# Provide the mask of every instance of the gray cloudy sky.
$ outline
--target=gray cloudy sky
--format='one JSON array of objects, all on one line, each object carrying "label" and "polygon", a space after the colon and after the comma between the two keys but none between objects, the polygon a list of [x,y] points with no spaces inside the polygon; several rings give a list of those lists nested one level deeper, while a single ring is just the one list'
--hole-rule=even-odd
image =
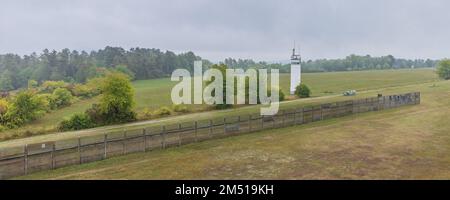
[{"label": "gray cloudy sky", "polygon": [[239,1],[227,0],[173,0],[152,1],[128,0],[117,1],[107,0],[39,0],[1,0],[0,5],[0,53],[12,52],[22,54],[26,54],[46,48],[59,50],[65,47],[80,50],[96,50],[105,46],[140,47],[158,48],[178,52],[191,50],[202,57],[216,61],[227,57],[244,58],[252,58],[258,60],[288,60],[294,39],[301,46],[302,56],[306,59],[343,57],[352,53],[359,54],[384,55],[391,54],[397,57],[414,58],[439,58],[450,57],[450,1],[444,0],[315,0],[280,1],[244,0]]}]

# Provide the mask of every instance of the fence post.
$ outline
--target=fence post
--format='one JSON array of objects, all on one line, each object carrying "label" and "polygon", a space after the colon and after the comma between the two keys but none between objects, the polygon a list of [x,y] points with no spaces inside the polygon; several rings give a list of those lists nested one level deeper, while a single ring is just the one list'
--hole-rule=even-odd
[{"label": "fence post", "polygon": [[126,145],[125,144],[127,135],[125,130],[123,134],[122,144],[123,150],[122,148],[123,152],[122,150],[122,155],[125,155],[126,151]]},{"label": "fence post", "polygon": [[302,124],[306,123],[305,122],[305,110],[304,112],[305,108],[303,106],[302,108]]},{"label": "fence post", "polygon": [[143,136],[143,152],[146,152],[147,146],[147,141],[146,130],[144,127],[142,132]]},{"label": "fence post", "polygon": [[177,135],[178,137],[178,146],[181,146],[181,125],[179,122],[178,126],[178,130],[179,130]]},{"label": "fence post", "polygon": [[226,132],[226,117],[224,117],[223,120],[223,133],[225,136]]},{"label": "fence post", "polygon": [[416,104],[420,104],[421,102],[421,94],[419,91],[417,95],[418,97]]},{"label": "fence post", "polygon": [[241,131],[241,127],[240,129],[241,125],[241,118],[239,114],[238,119],[238,133],[239,135]]},{"label": "fence post", "polygon": [[198,129],[197,131],[197,121],[195,121],[194,124],[194,130],[195,128],[194,132],[195,130],[194,134],[195,138],[195,142],[199,141],[198,140],[197,133]]},{"label": "fence post", "polygon": [[275,128],[275,117],[274,116],[276,115],[273,115],[271,116],[272,120],[272,127],[270,128]]},{"label": "fence post", "polygon": [[162,148],[165,149],[165,144],[166,146],[165,141],[165,133],[166,129],[164,125],[162,127],[161,137],[162,135]]},{"label": "fence post", "polygon": [[51,169],[54,169],[55,165],[54,156],[55,149],[55,145],[53,142],[52,146],[51,159]]},{"label": "fence post", "polygon": [[285,125],[286,117],[286,113],[284,109],[282,112],[283,113],[282,126],[283,128]]},{"label": "fence post", "polygon": [[320,105],[320,111],[321,115],[320,113],[321,118],[320,118],[322,122],[323,118],[323,107],[324,106]]},{"label": "fence post", "polygon": [[105,134],[104,137],[104,152],[103,159],[106,159],[107,157],[107,134]]},{"label": "fence post", "polygon": [[261,125],[259,126],[261,126],[261,130],[265,129],[264,128],[264,116],[262,116],[264,115],[260,116],[261,121]]},{"label": "fence post", "polygon": [[28,146],[29,145],[25,144],[24,149],[24,173],[25,175],[28,174]]},{"label": "fence post", "polygon": [[296,108],[294,108],[294,117],[292,118],[294,118],[293,122],[295,122],[293,124],[294,126],[297,125],[296,117],[297,113],[298,113]]},{"label": "fence post", "polygon": [[249,118],[249,132],[251,132],[252,126],[252,116],[250,113]]},{"label": "fence post", "polygon": [[78,137],[78,149],[77,147],[79,158],[79,164],[83,163],[82,162],[81,151],[81,139],[82,138]]},{"label": "fence post", "polygon": [[213,128],[213,124],[212,120],[209,120],[209,134],[210,138],[212,138]]}]

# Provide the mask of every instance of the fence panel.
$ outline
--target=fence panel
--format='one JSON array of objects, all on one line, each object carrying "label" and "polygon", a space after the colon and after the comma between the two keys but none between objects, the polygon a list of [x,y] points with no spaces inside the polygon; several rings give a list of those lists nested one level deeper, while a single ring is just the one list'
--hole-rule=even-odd
[{"label": "fence panel", "polygon": [[26,174],[26,171],[25,166],[26,168],[25,160],[23,156],[19,157],[13,157],[1,160],[0,161],[0,180],[6,179]]},{"label": "fence panel", "polygon": [[271,118],[273,118],[273,123],[271,128],[278,128],[283,127],[284,117],[285,117],[284,114],[284,110],[283,110],[281,111],[280,111],[275,115]]},{"label": "fence panel", "polygon": [[262,130],[263,125],[263,121],[262,117],[258,114],[252,114],[254,115],[249,115],[250,120],[249,129],[251,129],[251,131],[257,131]]},{"label": "fence panel", "polygon": [[104,153],[105,145],[104,141],[105,137],[104,135],[94,135],[96,136],[83,137],[80,141],[80,157],[81,163],[84,163],[96,161],[104,159]]},{"label": "fence panel", "polygon": [[307,107],[303,108],[303,122],[304,124],[309,123],[313,121],[313,108],[311,107]]},{"label": "fence panel", "polygon": [[304,122],[304,108],[298,108],[300,109],[296,109],[295,116],[295,123],[296,125],[303,124]]},{"label": "fence panel", "polygon": [[295,109],[293,110],[286,110],[285,113],[285,126],[292,126],[296,124],[296,111]]},{"label": "fence panel", "polygon": [[221,138],[226,136],[225,129],[225,123],[224,123],[226,119],[224,118],[220,119],[215,119],[213,120],[212,135],[213,138]]},{"label": "fence panel", "polygon": [[124,149],[125,154],[130,153],[136,152],[140,152],[144,151],[144,133],[142,129],[135,129],[137,130],[127,131],[126,133],[124,141],[125,151]]},{"label": "fence panel", "polygon": [[53,160],[54,164],[54,168],[58,168],[71,165],[78,164],[79,164],[80,156],[79,152],[77,147],[71,147],[73,148],[69,148],[57,150],[54,153]]}]

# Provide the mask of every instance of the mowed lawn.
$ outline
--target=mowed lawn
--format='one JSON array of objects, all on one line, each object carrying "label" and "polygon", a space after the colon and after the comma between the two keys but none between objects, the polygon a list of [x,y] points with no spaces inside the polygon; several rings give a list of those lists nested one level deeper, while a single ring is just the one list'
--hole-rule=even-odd
[{"label": "mowed lawn", "polygon": [[[352,89],[359,91],[363,91],[418,83],[424,83],[436,81],[437,77],[433,69],[404,69],[402,70],[389,70],[367,71],[343,72],[319,73],[304,73],[302,76],[303,82],[310,86],[313,97],[332,95],[337,95],[347,90]],[[146,108],[153,110],[157,109],[163,106],[171,106],[172,103],[170,95],[172,87],[177,83],[172,81],[168,78],[162,79],[144,80],[132,82],[135,89],[136,110],[139,114]],[[98,102],[98,96],[96,98],[80,101],[70,106],[47,114],[43,117],[23,127],[17,129],[0,132],[0,141],[12,135],[22,134],[27,130],[34,135],[54,130],[60,121],[74,114],[83,112],[94,103]],[[287,95],[289,87],[289,74],[281,74],[280,81],[280,86]],[[206,105],[192,105],[188,107],[193,111],[205,109]]]},{"label": "mowed lawn", "polygon": [[422,101],[420,105],[408,106],[384,111],[367,113],[280,129],[276,129],[193,144],[180,147],[143,153],[137,153],[96,162],[32,174],[16,179],[450,179],[450,124],[447,119],[450,114],[450,81],[440,81],[428,84],[415,84],[393,88],[379,89],[378,92],[389,93],[401,93],[409,91],[422,91]]}]

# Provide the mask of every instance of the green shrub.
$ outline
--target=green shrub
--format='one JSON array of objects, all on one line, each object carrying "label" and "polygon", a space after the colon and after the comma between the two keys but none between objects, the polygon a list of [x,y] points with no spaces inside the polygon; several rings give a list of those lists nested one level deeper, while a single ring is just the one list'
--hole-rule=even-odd
[{"label": "green shrub", "polygon": [[67,106],[71,104],[73,97],[70,91],[65,88],[59,88],[55,89],[52,95],[53,101],[52,103],[58,108],[65,106]]},{"label": "green shrub", "polygon": [[0,132],[8,129],[6,126],[0,125]]},{"label": "green shrub", "polygon": [[47,112],[50,112],[50,110],[55,109],[57,108],[51,103],[55,102],[53,100],[53,96],[50,94],[45,93],[43,94],[37,94],[36,97],[42,104],[43,107],[41,108],[43,109]]},{"label": "green shrub", "polygon": [[104,115],[101,110],[100,106],[97,104],[92,104],[92,106],[85,111],[85,114],[88,115],[91,120],[92,121],[97,125],[101,125],[106,124]]},{"label": "green shrub", "polygon": [[105,77],[97,77],[88,80],[85,85],[93,96],[95,96],[102,93],[101,88],[105,81]]},{"label": "green shrub", "polygon": [[89,98],[95,95],[93,91],[91,91],[89,87],[85,85],[81,84],[74,84],[70,89],[73,96],[81,97],[82,98]]},{"label": "green shrub", "polygon": [[38,86],[38,82],[34,80],[28,80],[28,85],[27,83],[28,89],[36,88]]},{"label": "green shrub", "polygon": [[154,113],[155,115],[160,116],[164,116],[171,115],[172,111],[167,107],[161,107],[161,108],[156,110]]},{"label": "green shrub", "polygon": [[143,115],[145,119],[150,119],[151,118],[153,114],[151,110],[148,108],[144,108],[143,113],[142,111],[142,115]]},{"label": "green shrub", "polygon": [[46,113],[45,107],[45,103],[42,98],[40,98],[32,92],[28,91],[20,91],[16,96],[9,107],[7,112],[4,116],[4,120],[2,123],[10,128],[15,128],[20,126],[27,122],[34,120]]},{"label": "green shrub", "polygon": [[301,98],[311,97],[310,96],[311,92],[308,86],[302,83],[300,84],[296,87],[295,94],[296,95]]},{"label": "green shrub", "polygon": [[41,90],[45,92],[50,93],[54,92],[55,89],[60,88],[64,88],[68,86],[68,83],[67,83],[63,81],[46,81],[44,82],[43,82],[41,86],[40,85]]},{"label": "green shrub", "polygon": [[182,104],[177,104],[179,105],[173,105],[172,108],[174,112],[184,113],[188,113],[189,111],[188,107],[187,106]]},{"label": "green shrub", "polygon": [[82,113],[80,114],[74,114],[70,119],[66,120],[64,120],[59,124],[58,129],[62,131],[78,130],[82,129],[91,128],[95,126],[94,122],[91,119],[88,114]]},{"label": "green shrub", "polygon": [[441,79],[450,80],[450,59],[446,59],[441,61],[440,61],[437,68],[437,73]]},{"label": "green shrub", "polygon": [[280,102],[285,100],[285,95],[282,89],[279,89],[279,100]]},{"label": "green shrub", "polygon": [[[278,89],[279,93],[279,102],[286,100],[285,99],[285,95],[283,91],[281,90],[283,89]],[[267,95],[270,96],[271,96],[271,91],[269,88],[267,91]]]},{"label": "green shrub", "polygon": [[134,95],[134,90],[131,84],[130,80],[128,76],[122,73],[109,73],[105,78],[101,88],[102,90],[102,95],[100,99],[100,105],[101,112],[105,118],[106,123],[110,124],[134,121],[136,118],[136,113],[132,110],[135,104]]}]

